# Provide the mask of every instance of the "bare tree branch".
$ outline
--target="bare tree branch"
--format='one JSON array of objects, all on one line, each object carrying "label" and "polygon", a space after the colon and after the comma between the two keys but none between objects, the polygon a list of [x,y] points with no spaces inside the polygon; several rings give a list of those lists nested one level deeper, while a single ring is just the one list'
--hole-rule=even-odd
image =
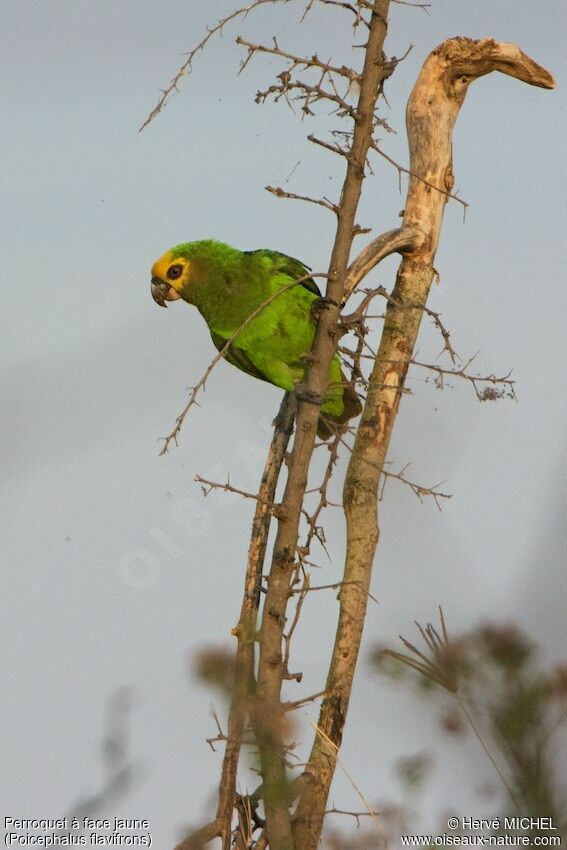
[{"label": "bare tree branch", "polygon": [[255,690],[255,639],[260,600],[261,583],[271,517],[268,505],[274,502],[277,483],[293,427],[296,407],[296,402],[293,396],[286,394],[282,403],[265,465],[253,522],[253,526],[248,555],[243,598],[239,622],[233,631],[238,641],[236,657],[236,685],[232,697],[228,723],[228,739],[220,782],[218,816],[222,825],[223,850],[230,850],[230,826],[235,789],[239,753],[249,701]]},{"label": "bare tree branch", "polygon": [[292,104],[289,98],[289,93],[295,91],[301,92],[297,99],[303,100],[302,112],[306,115],[313,115],[310,104],[322,100],[330,101],[336,105],[340,116],[348,116],[354,119],[356,111],[334,88],[332,92],[322,88],[320,84],[312,85],[300,80],[292,80],[290,72],[285,71],[278,75],[281,82],[271,86],[266,90],[257,92],[255,99],[256,103],[264,103],[269,97],[273,97],[276,102],[284,95],[291,108]]},{"label": "bare tree branch", "polygon": [[[447,376],[461,378],[471,383],[479,400],[484,401],[495,400],[506,395],[512,399],[516,399],[514,387],[515,381],[510,378],[511,372],[501,377],[492,374],[483,376],[470,374],[467,369],[475,358],[471,357],[460,369],[447,369],[431,363],[425,363],[412,359],[412,364],[432,371],[437,375],[437,385],[441,390],[444,385],[444,380]],[[478,384],[490,384],[491,386],[479,389]],[[500,385],[498,389],[495,388]]]},{"label": "bare tree branch", "polygon": [[171,95],[178,90],[178,85],[182,78],[190,73],[192,69],[192,63],[196,55],[205,48],[211,38],[222,31],[227,24],[238,17],[245,17],[253,10],[267,3],[288,2],[290,0],[253,0],[253,2],[234,11],[218,21],[216,25],[208,29],[206,34],[200,42],[188,53],[187,58],[180,67],[166,88],[162,92],[155,107],[151,110],[139,129],[139,133],[162,111]]},{"label": "bare tree branch", "polygon": [[423,3],[409,2],[409,0],[393,0],[391,1],[399,5],[403,5],[422,9],[426,12],[432,5],[428,3]]},{"label": "bare tree branch", "polygon": [[317,53],[310,57],[302,57],[285,51],[280,48],[275,38],[273,47],[254,44],[246,40],[239,36],[236,40],[236,43],[246,48],[250,56],[257,52],[275,55],[288,60],[292,63],[290,70],[303,66],[305,69],[310,68],[317,68],[323,70],[325,75],[335,74],[346,78],[351,82],[360,82],[360,74],[345,65],[341,66],[335,66],[323,61],[318,58]]},{"label": "bare tree branch", "polygon": [[423,236],[418,228],[403,227],[385,232],[375,239],[361,251],[348,268],[343,299],[343,305],[347,301],[362,279],[381,261],[393,253],[407,253],[417,249],[423,240]]},{"label": "bare tree branch", "polygon": [[288,192],[279,187],[266,186],[265,190],[273,194],[280,198],[299,200],[322,206],[336,214],[338,209],[338,207],[327,199],[316,199],[306,196]]},{"label": "bare tree branch", "polygon": [[[239,621],[233,632],[238,641],[235,664],[235,686],[232,694],[227,727],[226,746],[222,767],[216,821],[189,837],[188,841],[200,840],[200,836],[221,837],[223,850],[231,850],[231,827],[235,802],[237,769],[249,705],[255,686],[255,637],[260,601],[262,575],[271,517],[269,506],[274,503],[277,483],[293,427],[296,405],[295,397],[286,393],[275,421],[275,428],[263,473],[256,505],[248,556],[243,597]],[[175,850],[191,850],[200,844],[179,845]]]},{"label": "bare tree branch", "polygon": [[382,470],[383,482],[379,498],[382,499],[385,487],[388,479],[395,479],[408,486],[420,501],[421,503],[424,498],[429,496],[433,498],[439,510],[442,510],[440,499],[452,499],[452,494],[442,492],[438,489],[444,482],[429,486],[420,485],[412,481],[405,476],[405,472],[410,465],[408,462],[397,474],[384,469]]},{"label": "bare tree branch", "polygon": [[330,363],[337,346],[335,331],[344,289],[348,260],[353,238],[353,228],[364,175],[364,167],[372,133],[375,106],[383,73],[382,52],[386,29],[388,0],[377,0],[373,8],[357,109],[357,115],[340,207],[337,214],[337,230],[329,268],[327,291],[319,320],[305,388],[299,401],[297,430],[283,500],[285,520],[279,520],[262,619],[257,695],[254,712],[254,729],[260,752],[268,840],[272,850],[291,850],[295,843],[303,845],[304,836],[293,837],[288,798],[285,790],[287,786],[281,718],[282,712],[280,696],[283,677],[282,640],[297,542],[302,503],[307,483],[307,471],[313,450],[320,405],[308,401],[322,399],[327,389]]},{"label": "bare tree branch", "polygon": [[174,850],[201,850],[212,840],[220,836],[220,824],[217,818],[190,835],[176,846]]},{"label": "bare tree branch", "polygon": [[206,479],[197,474],[194,481],[207,486],[202,488],[205,496],[209,495],[212,490],[221,490],[225,492],[241,495],[242,497],[262,503],[269,511],[273,515],[278,515],[279,506],[272,502],[266,501],[260,493],[255,494],[242,490],[231,485],[229,480],[225,483],[214,482]]},{"label": "bare tree branch", "polygon": [[[317,1],[323,5],[333,6],[344,9],[351,12],[355,15],[355,21],[353,25],[355,29],[358,25],[362,23],[369,29],[369,24],[365,19],[362,14],[360,5],[358,8],[343,0],[317,0]],[[315,0],[309,0],[308,4],[303,15],[302,20],[306,16],[313,6],[315,2]]]}]

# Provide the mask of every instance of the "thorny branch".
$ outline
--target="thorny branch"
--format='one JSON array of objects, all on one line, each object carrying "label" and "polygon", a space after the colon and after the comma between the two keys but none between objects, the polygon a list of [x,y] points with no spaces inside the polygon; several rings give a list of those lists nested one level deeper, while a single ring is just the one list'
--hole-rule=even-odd
[{"label": "thorny branch", "polygon": [[[455,193],[425,180],[423,177],[416,178],[422,180],[426,186],[445,195],[446,197],[456,201],[463,206],[463,220],[465,222],[466,214],[469,204],[462,199]],[[404,173],[410,177],[417,177],[409,169],[401,165],[391,157],[384,152],[374,141],[371,146],[373,150],[391,164],[398,172],[400,180],[400,191],[401,189],[401,174]]]},{"label": "thorny branch", "polygon": [[[473,384],[478,398],[483,401],[500,397],[506,393],[514,399],[514,381],[510,379],[511,372],[499,378],[493,374],[485,376],[469,374],[467,370],[477,355],[466,361],[461,368],[450,369],[442,368],[436,364],[424,363],[412,358],[412,364],[420,367],[429,369],[437,373],[439,379],[438,386],[443,389],[443,376],[459,377],[468,380]],[[379,296],[383,297],[392,305],[400,309],[416,309],[418,305],[396,303],[395,299],[382,285],[372,289],[358,290],[364,293],[363,299],[352,314],[342,316],[341,323],[345,329],[360,329],[363,321],[367,316],[367,309],[374,298]],[[430,317],[441,335],[443,340],[443,348],[440,354],[447,353],[454,366],[460,358],[453,347],[450,338],[450,332],[445,326],[441,319],[441,314],[424,305],[420,308]],[[501,391],[495,391],[496,395],[487,389],[479,391],[477,383],[505,384],[505,389]],[[352,357],[363,358],[369,356],[359,352],[354,352],[347,349],[341,348],[344,353]],[[371,351],[371,357],[375,359],[375,353]],[[389,244],[394,244],[392,239]]]},{"label": "thorny branch", "polygon": [[[383,479],[379,498],[381,501],[385,488],[388,479],[395,479],[408,486],[421,503],[425,497],[432,497],[440,511],[442,509],[440,499],[452,499],[452,494],[445,493],[438,489],[444,482],[429,486],[419,484],[407,478],[405,473],[412,463],[408,462],[400,471],[396,473],[386,470],[385,467],[388,461],[384,461],[380,473]],[[348,451],[352,456],[353,450],[343,438],[340,442],[347,448]],[[379,469],[378,464],[370,459],[366,462],[376,469]],[[342,581],[340,585],[357,583],[355,581],[347,582]],[[388,387],[384,387],[381,389],[388,389]]]},{"label": "thorny branch", "polygon": [[280,48],[275,37],[273,47],[254,44],[238,36],[235,42],[248,50],[248,56],[244,61],[241,67],[241,71],[247,65],[250,59],[256,52],[276,55],[284,59],[288,59],[292,63],[287,72],[290,73],[297,68],[318,68],[322,70],[325,75],[335,74],[346,78],[351,82],[360,82],[360,74],[351,68],[346,66],[335,66],[323,61],[315,54],[310,57],[302,57],[285,51]]},{"label": "thorny branch", "polygon": [[[339,815],[350,816],[356,819],[357,823],[357,826],[360,826],[360,818],[370,816],[371,813],[368,811],[356,811],[342,810],[334,807],[334,808],[325,810],[325,815],[334,814]],[[379,811],[374,813],[377,815],[380,815]]]},{"label": "thorny branch", "polygon": [[[318,0],[316,1],[324,5],[333,6],[344,9],[351,12],[355,15],[355,20],[353,26],[355,30],[358,25],[362,24],[369,28],[369,24],[362,14],[362,7],[359,3],[355,6],[348,2],[344,2],[344,0]],[[315,4],[316,0],[308,0],[308,3],[302,16],[302,20],[306,17]]]},{"label": "thorny branch", "polygon": [[409,2],[409,0],[392,0],[395,4],[409,6],[415,8],[420,8],[427,12],[427,9],[431,7],[431,4],[427,3],[423,3]]},{"label": "thorny branch", "polygon": [[196,474],[195,479],[196,482],[207,486],[201,487],[206,498],[212,490],[218,489],[222,491],[239,495],[245,498],[259,502],[264,505],[272,515],[278,515],[279,507],[278,505],[265,499],[260,493],[255,494],[242,490],[231,485],[229,479],[225,484],[211,481],[204,478]]},{"label": "thorny branch", "polygon": [[337,113],[339,117],[355,117],[355,109],[333,88],[332,92],[323,89],[319,83],[315,85],[309,84],[301,80],[292,80],[290,72],[285,71],[278,75],[282,83],[274,84],[263,91],[258,91],[255,99],[256,103],[264,103],[269,97],[273,97],[276,103],[283,95],[291,109],[292,103],[289,97],[290,92],[299,91],[298,99],[303,100],[302,112],[306,115],[312,115],[311,104],[321,101],[330,101],[338,107]]},{"label": "thorny branch", "polygon": [[310,552],[313,539],[317,539],[325,548],[325,541],[322,535],[322,531],[317,524],[321,513],[329,505],[328,496],[328,491],[334,467],[338,458],[339,445],[342,439],[341,435],[337,435],[332,442],[328,445],[329,457],[321,484],[314,490],[309,491],[309,493],[316,492],[320,493],[318,503],[315,509],[311,514],[304,510],[303,512],[308,524],[308,531],[306,539],[302,546],[298,547],[298,554],[301,562]]},{"label": "thorny branch", "polygon": [[444,325],[440,317],[440,313],[434,311],[426,306],[424,306],[424,310],[428,316],[432,319],[435,325],[439,331],[443,339],[443,348],[440,354],[447,353],[454,364],[460,359],[453,347],[450,341],[450,333]]},{"label": "thorny branch", "polygon": [[299,699],[298,700],[282,703],[282,707],[286,712],[295,710],[304,706],[310,702],[313,702],[322,697],[327,693],[324,691],[321,691]]},{"label": "thorny branch", "polygon": [[325,198],[321,199],[316,199],[306,196],[288,192],[279,187],[266,186],[265,189],[279,198],[282,198],[307,202],[322,206],[334,213],[338,210],[337,206]]},{"label": "thorny branch", "polygon": [[139,133],[162,111],[171,95],[178,90],[178,85],[182,78],[191,72],[193,60],[197,54],[205,48],[211,38],[215,35],[222,32],[223,28],[230,22],[239,17],[245,17],[252,11],[259,7],[268,3],[274,4],[278,2],[288,3],[290,0],[255,0],[249,4],[234,11],[218,21],[216,25],[207,29],[207,33],[199,43],[188,53],[187,58],[180,67],[166,88],[162,92],[155,107],[151,111],[140,127]]},{"label": "thorny branch", "polygon": [[302,501],[307,485],[307,474],[314,446],[319,412],[318,404],[311,404],[305,397],[323,398],[327,388],[330,362],[335,353],[338,340],[335,333],[343,295],[349,256],[354,236],[353,228],[364,175],[364,168],[374,121],[375,106],[383,73],[381,57],[386,30],[388,0],[378,0],[373,6],[357,107],[357,114],[340,206],[337,216],[337,229],[329,267],[329,275],[326,296],[319,320],[308,373],[304,398],[299,401],[297,429],[283,500],[285,520],[279,520],[262,617],[257,695],[254,716],[254,732],[259,745],[264,792],[267,836],[272,850],[290,850],[298,844],[303,845],[305,836],[299,838],[292,827],[282,723],[281,690],[283,679],[282,643],[295,560]]},{"label": "thorny branch", "polygon": [[215,820],[195,832],[179,845],[175,850],[196,850],[214,837],[221,837],[223,850],[231,850],[232,821],[235,802],[237,769],[250,701],[255,690],[255,636],[259,609],[263,567],[267,545],[271,518],[270,504],[274,503],[277,484],[291,434],[295,417],[296,401],[293,395],[285,394],[275,424],[274,432],[265,464],[256,504],[248,555],[243,598],[239,621],[233,632],[238,641],[235,665],[235,685],[232,695],[227,726],[226,745],[221,774],[217,812]]},{"label": "thorny branch", "polygon": [[[241,66],[241,71],[245,68],[254,54],[260,52],[275,55],[291,63],[286,69],[277,75],[279,82],[272,85],[263,91],[258,91],[255,99],[257,103],[263,103],[271,96],[277,103],[283,96],[292,110],[294,100],[303,101],[302,110],[304,115],[313,115],[312,104],[322,101],[329,101],[336,104],[336,112],[339,117],[350,117],[356,124],[357,118],[356,109],[345,99],[355,93],[361,81],[361,74],[347,66],[336,66],[321,60],[316,53],[311,57],[302,57],[285,51],[280,48],[275,37],[273,47],[256,44],[238,37],[237,42],[248,49],[248,54]],[[405,59],[411,50],[411,45],[404,55],[387,60],[382,56],[382,70],[377,95],[383,95],[384,81],[389,78],[399,63]],[[310,135],[309,139],[333,152],[346,157],[350,156],[349,149],[326,143]],[[296,73],[304,70],[320,70],[319,80],[314,84],[309,84]],[[347,90],[343,95],[339,94],[335,77],[346,79],[348,83]],[[391,131],[385,120],[373,115],[372,132],[378,124]],[[352,133],[334,132],[352,138]],[[290,97],[291,92],[299,92],[294,97]],[[399,172],[403,169],[394,162]]]},{"label": "thorny branch", "polygon": [[[515,382],[511,377],[511,372],[499,377],[493,373],[485,375],[471,373],[466,370],[478,355],[474,355],[459,368],[445,368],[430,362],[422,362],[412,357],[411,364],[428,370],[436,374],[435,385],[440,389],[444,389],[446,377],[463,379],[471,384],[479,401],[490,401],[506,397],[516,400],[515,389]],[[375,361],[376,355],[364,341],[364,347],[369,349],[370,353],[365,353],[359,350],[354,351],[343,346],[338,347],[340,354],[349,357],[355,362],[362,360]],[[368,386],[368,382],[362,377],[357,377],[358,380]],[[458,359],[454,352],[451,356],[454,362]],[[479,389],[479,384],[487,384],[489,385]],[[409,392],[407,386],[402,392]]]},{"label": "thorny branch", "polygon": [[[309,588],[309,593],[324,590],[341,590],[339,589],[349,582],[342,581],[338,581],[333,583],[324,585],[319,585],[315,586],[311,585]],[[374,602],[378,605],[378,600],[370,593],[368,593],[368,597]],[[352,585],[355,582],[350,582]]]},{"label": "thorny branch", "polygon": [[217,729],[217,735],[213,737],[205,739],[209,745],[214,752],[214,743],[228,740],[227,737],[223,730],[218,715],[214,706],[211,711],[212,716],[215,722]]},{"label": "thorny branch", "polygon": [[[511,372],[501,377],[491,374],[486,376],[472,375],[466,371],[477,355],[473,355],[460,369],[447,369],[431,363],[425,363],[412,359],[412,365],[424,368],[437,373],[436,384],[441,390],[444,385],[444,379],[448,376],[461,378],[471,383],[479,400],[484,401],[494,400],[506,396],[517,401],[514,387],[515,381],[510,378]],[[478,384],[490,384],[490,386],[479,389]],[[500,385],[500,389],[496,389],[496,385]]]},{"label": "thorny branch", "polygon": [[348,157],[348,150],[336,144],[327,142],[316,137],[312,134],[307,136],[307,140],[325,149],[342,156],[346,158]]},{"label": "thorny branch", "polygon": [[291,643],[294,632],[298,624],[301,613],[302,606],[310,587],[310,575],[304,571],[302,585],[297,597],[294,615],[290,626],[287,632],[283,634],[284,644],[283,675],[285,679],[294,679],[299,682],[302,678],[301,674],[290,674],[289,669],[289,663]]},{"label": "thorny branch", "polygon": [[[430,7],[430,4],[422,3],[409,2],[409,0],[392,0],[390,1],[402,5],[407,5],[416,8],[426,8]],[[363,8],[370,9],[372,0],[356,0],[358,5]]]},{"label": "thorny branch", "polygon": [[440,500],[453,498],[451,494],[442,492],[438,489],[444,482],[428,487],[417,484],[406,477],[405,472],[411,464],[407,463],[397,474],[383,469],[382,472],[383,479],[379,499],[383,499],[384,490],[388,479],[395,479],[408,486],[420,501],[421,503],[425,497],[432,497],[439,510],[442,510]]}]

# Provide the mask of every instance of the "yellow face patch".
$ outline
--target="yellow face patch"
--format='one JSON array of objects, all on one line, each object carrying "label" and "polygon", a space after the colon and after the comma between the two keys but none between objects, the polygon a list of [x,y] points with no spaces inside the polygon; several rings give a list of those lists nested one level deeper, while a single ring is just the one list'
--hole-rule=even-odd
[{"label": "yellow face patch", "polygon": [[153,264],[151,271],[151,275],[165,282],[177,292],[180,293],[188,283],[190,275],[190,261],[182,257],[173,257],[171,249]]}]

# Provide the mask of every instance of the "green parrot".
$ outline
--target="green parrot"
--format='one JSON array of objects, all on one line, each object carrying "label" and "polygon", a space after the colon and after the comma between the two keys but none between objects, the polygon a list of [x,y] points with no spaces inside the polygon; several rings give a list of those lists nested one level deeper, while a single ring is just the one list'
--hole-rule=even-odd
[{"label": "green parrot", "polygon": [[[154,263],[151,272],[151,293],[157,304],[165,308],[167,301],[182,299],[198,308],[207,324],[214,344],[219,351],[232,339],[225,356],[227,361],[248,374],[291,392],[305,378],[308,354],[313,344],[316,327],[311,309],[322,294],[302,262],[278,252],[265,249],[244,252],[210,239],[177,245]],[[339,356],[335,355],[330,365],[328,389],[321,407],[318,434],[321,439],[327,439],[361,411],[361,403],[353,387],[342,373]],[[266,301],[270,301],[246,325],[242,326]],[[304,278],[299,285],[292,285],[298,278]]]}]

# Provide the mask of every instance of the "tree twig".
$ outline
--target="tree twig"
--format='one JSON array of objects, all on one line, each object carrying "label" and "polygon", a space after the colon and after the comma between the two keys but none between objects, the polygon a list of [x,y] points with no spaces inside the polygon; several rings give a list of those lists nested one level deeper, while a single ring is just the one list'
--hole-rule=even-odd
[{"label": "tree twig", "polygon": [[[413,365],[427,369],[433,372],[437,375],[436,383],[442,390],[445,377],[458,377],[471,383],[479,400],[483,401],[494,400],[507,395],[515,401],[516,397],[514,387],[516,382],[510,378],[511,372],[498,378],[495,374],[485,375],[472,375],[467,370],[471,362],[475,359],[476,355],[471,358],[460,368],[447,369],[435,364],[421,362],[415,359],[411,361]],[[489,384],[490,386],[479,389],[478,384]],[[496,389],[496,385],[501,385],[501,389]]]},{"label": "tree twig", "polygon": [[360,82],[360,74],[351,68],[344,66],[335,66],[323,61],[315,53],[310,57],[302,57],[288,52],[281,49],[274,38],[274,47],[269,47],[265,45],[254,44],[240,37],[236,37],[236,43],[246,48],[251,56],[256,52],[275,55],[288,60],[292,63],[292,68],[303,66],[305,68],[320,68],[325,74],[334,74],[344,77],[350,81]]},{"label": "tree twig", "polygon": [[[344,0],[319,0],[317,1],[323,5],[333,6],[344,9],[351,12],[355,15],[355,21],[353,25],[355,29],[359,24],[363,23],[369,29],[369,22],[363,17],[360,6],[359,8]],[[316,0],[309,0],[306,8],[303,14],[302,19],[306,16],[313,6]]]},{"label": "tree twig", "polygon": [[195,482],[205,485],[202,489],[205,496],[208,496],[211,491],[218,490],[242,496],[242,497],[259,502],[266,506],[270,513],[277,516],[279,511],[279,506],[272,502],[265,500],[261,493],[254,494],[235,487],[230,484],[230,480],[224,483],[214,482],[204,478],[199,475],[195,475]]},{"label": "tree twig", "polygon": [[316,199],[306,196],[288,192],[279,187],[266,186],[265,189],[279,198],[282,198],[296,200],[300,200],[322,206],[336,214],[338,209],[338,207],[327,199]]},{"label": "tree twig", "polygon": [[379,498],[383,499],[384,489],[388,479],[395,479],[408,486],[421,503],[425,497],[432,497],[439,510],[442,510],[440,499],[452,499],[452,494],[442,492],[439,489],[443,482],[435,485],[429,486],[420,485],[410,480],[405,476],[405,472],[410,464],[406,464],[403,469],[395,473],[382,469],[382,475],[384,479],[382,485]]},{"label": "tree twig", "polygon": [[[464,221],[469,204],[462,199],[455,193],[432,183],[423,178],[417,178],[423,180],[424,184],[430,188],[442,193],[449,199],[457,201],[463,208],[463,221]],[[399,175],[404,173],[411,177],[416,177],[409,169],[402,166],[386,153],[374,142],[371,146],[374,151],[395,167]]]},{"label": "tree twig", "polygon": [[253,0],[253,2],[234,11],[218,21],[216,25],[207,29],[207,33],[197,45],[188,53],[187,58],[180,67],[166,88],[162,92],[155,107],[150,112],[140,127],[139,133],[162,111],[171,95],[178,90],[178,85],[182,78],[191,72],[193,60],[198,53],[204,49],[211,38],[222,31],[227,24],[238,17],[245,17],[253,10],[266,3],[289,2],[289,0]]}]

